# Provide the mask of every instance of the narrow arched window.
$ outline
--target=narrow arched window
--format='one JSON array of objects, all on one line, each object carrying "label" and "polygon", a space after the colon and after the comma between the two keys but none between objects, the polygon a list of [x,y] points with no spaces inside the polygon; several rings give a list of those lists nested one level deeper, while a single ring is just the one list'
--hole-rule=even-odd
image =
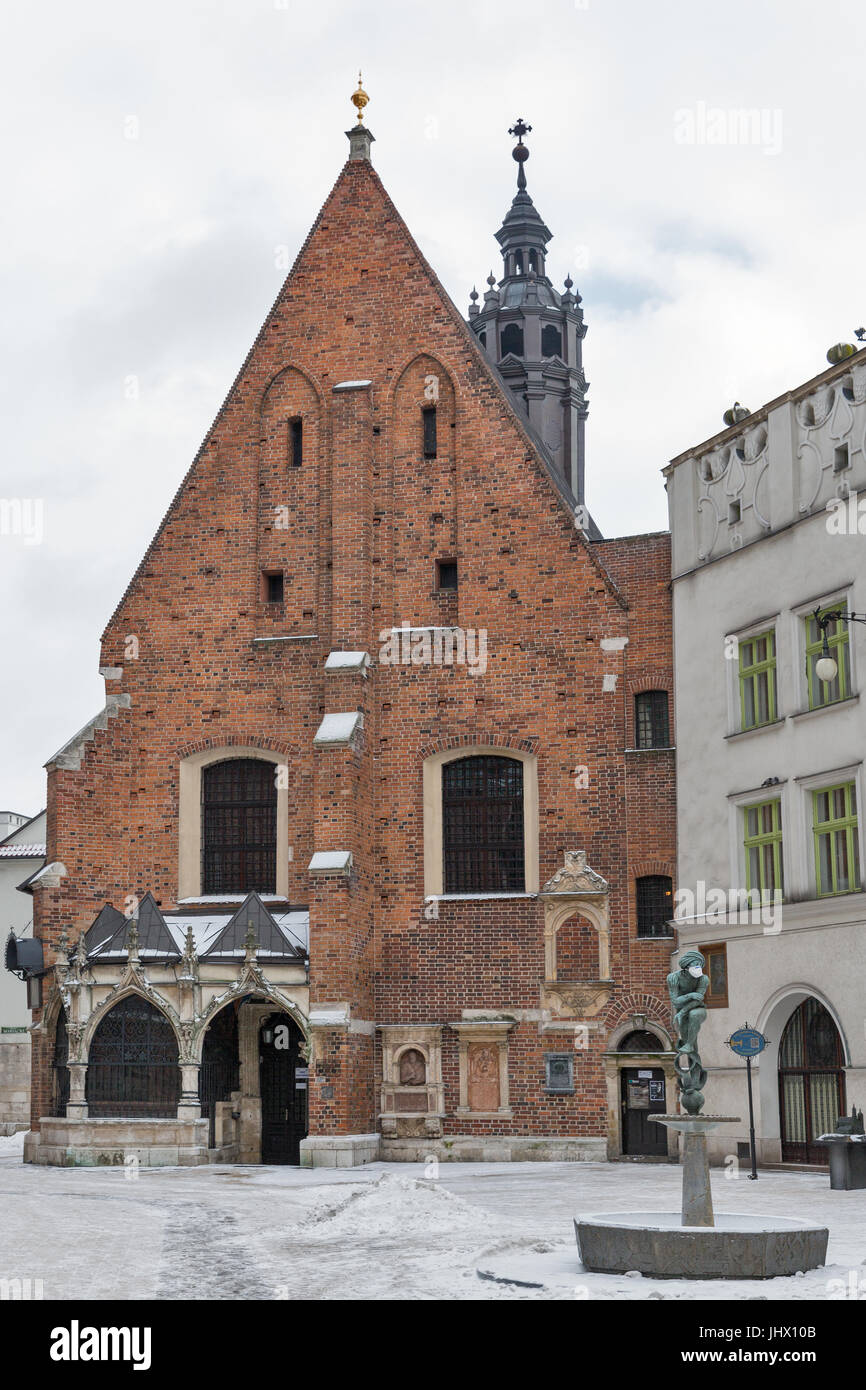
[{"label": "narrow arched window", "polygon": [[444,765],[442,781],[443,809],[443,880],[445,893],[477,893],[522,892],[525,885],[524,860],[523,766],[519,760],[484,755],[458,759]]},{"label": "narrow arched window", "polygon": [[562,339],[560,330],[553,325],[546,325],[542,330],[542,356],[547,357],[557,356],[562,357]]},{"label": "narrow arched window", "polygon": [[177,1041],[169,1020],[149,1001],[132,994],[112,1008],[98,1026],[90,1045],[86,1084],[86,1098],[89,1115],[93,1117],[176,1117],[180,1091]]},{"label": "narrow arched window", "polygon": [[253,891],[272,894],[276,891],[276,832],[277,810],[276,767],[271,761],[255,758],[238,758],[211,764],[202,771],[202,895],[237,895]]},{"label": "narrow arched window", "polygon": [[503,329],[501,335],[501,352],[503,357],[510,353],[521,358],[524,354],[524,336],[522,327],[515,323],[509,323]]}]

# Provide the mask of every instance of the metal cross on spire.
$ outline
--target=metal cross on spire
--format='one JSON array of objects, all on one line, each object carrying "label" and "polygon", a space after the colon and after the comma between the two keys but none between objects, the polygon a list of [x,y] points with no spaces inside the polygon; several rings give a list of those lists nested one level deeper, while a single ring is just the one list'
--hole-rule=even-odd
[{"label": "metal cross on spire", "polygon": [[523,136],[531,132],[532,127],[519,117],[508,133],[517,138],[518,144],[512,149],[512,156],[518,163],[519,167],[517,181],[518,189],[523,190],[526,186],[526,180],[524,168],[525,161],[529,158],[529,151],[523,142]]}]

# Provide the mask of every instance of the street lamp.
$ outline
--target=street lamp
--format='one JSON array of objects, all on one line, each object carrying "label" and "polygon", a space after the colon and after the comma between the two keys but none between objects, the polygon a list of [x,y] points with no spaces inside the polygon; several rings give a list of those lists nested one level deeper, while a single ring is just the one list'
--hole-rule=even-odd
[{"label": "street lamp", "polygon": [[827,634],[827,628],[832,621],[858,622],[866,625],[866,614],[847,613],[840,610],[832,610],[822,613],[817,607],[812,614],[822,636],[822,645],[821,654],[815,666],[815,673],[822,682],[829,684],[836,679],[838,672],[838,664],[830,650]]}]

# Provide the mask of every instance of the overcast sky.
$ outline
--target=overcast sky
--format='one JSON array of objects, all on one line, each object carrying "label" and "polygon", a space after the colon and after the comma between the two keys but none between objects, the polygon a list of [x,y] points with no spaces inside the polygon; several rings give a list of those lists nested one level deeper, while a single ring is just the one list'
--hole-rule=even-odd
[{"label": "overcast sky", "polygon": [[0,498],[42,500],[45,535],[0,534],[3,663],[0,808],[33,813],[45,802],[43,762],[104,703],[97,667],[99,635],[220,404],[293,258],[346,157],[351,91],[362,66],[376,167],[422,249],[463,313],[471,287],[502,266],[493,237],[514,192],[508,128],[519,114],[532,124],[528,187],[554,235],[547,268],[558,287],[570,270],[584,301],[589,398],[586,499],[606,535],[663,528],[667,514],[660,470],[668,458],[716,432],[734,397],[753,408],[823,369],[826,349],[866,320],[862,141],[866,13],[858,0],[723,0],[520,0],[363,0],[146,0],[8,6],[3,47],[2,351],[3,447]]}]

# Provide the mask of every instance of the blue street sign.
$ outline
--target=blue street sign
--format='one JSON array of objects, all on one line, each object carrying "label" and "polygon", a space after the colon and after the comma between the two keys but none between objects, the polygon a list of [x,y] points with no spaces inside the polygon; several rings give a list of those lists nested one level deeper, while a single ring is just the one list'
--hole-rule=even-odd
[{"label": "blue street sign", "polygon": [[767,1040],[757,1029],[746,1026],[735,1031],[727,1041],[727,1044],[735,1054],[748,1059],[759,1055],[767,1044]]}]

